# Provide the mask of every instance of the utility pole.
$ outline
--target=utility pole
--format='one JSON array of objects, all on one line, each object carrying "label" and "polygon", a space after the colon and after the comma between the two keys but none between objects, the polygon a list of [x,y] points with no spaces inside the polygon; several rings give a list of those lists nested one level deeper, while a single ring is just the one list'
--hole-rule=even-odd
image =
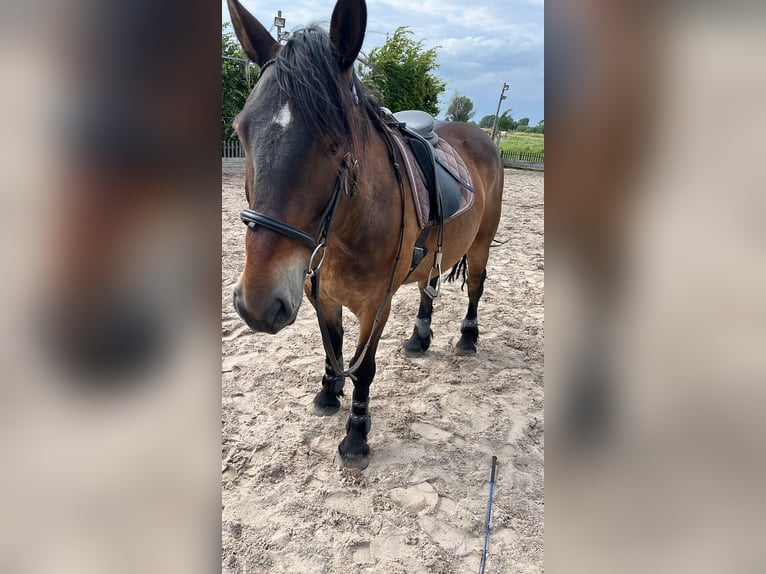
[{"label": "utility pole", "polygon": [[274,20],[274,25],[277,29],[277,39],[280,44],[283,40],[287,40],[289,36],[289,31],[282,32],[282,30],[286,24],[286,19],[282,15],[282,11],[278,9],[278,13]]},{"label": "utility pole", "polygon": [[503,86],[498,104],[497,109],[495,116],[491,135],[491,139],[494,144],[497,130],[499,112],[501,105],[502,101],[508,97],[504,93],[509,89],[509,85],[506,83],[504,83]]}]

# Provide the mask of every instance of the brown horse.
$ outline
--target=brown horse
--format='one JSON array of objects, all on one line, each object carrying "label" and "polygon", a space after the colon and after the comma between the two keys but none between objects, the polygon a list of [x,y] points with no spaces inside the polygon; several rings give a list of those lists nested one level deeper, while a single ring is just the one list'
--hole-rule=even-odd
[{"label": "brown horse", "polygon": [[[233,125],[246,151],[246,195],[250,209],[243,212],[243,221],[247,222],[245,267],[232,296],[237,313],[256,331],[275,333],[294,322],[305,290],[317,313],[325,342],[326,362],[322,388],[313,401],[317,415],[337,413],[346,375],[354,382],[351,412],[346,426],[347,434],[338,449],[338,464],[365,468],[369,461],[369,388],[375,374],[375,352],[390,309],[392,295],[404,281],[420,283],[421,301],[413,335],[404,345],[409,352],[424,352],[430,344],[432,303],[427,287],[437,288],[441,267],[427,257],[409,274],[414,246],[421,231],[407,180],[399,177],[400,153],[395,150],[378,106],[368,98],[352,67],[362,45],[366,26],[365,0],[338,0],[333,13],[329,35],[315,26],[298,32],[283,46],[276,42],[262,25],[235,0],[228,0],[232,23],[247,56],[261,67],[261,77]],[[463,124],[437,122],[436,132],[462,155],[472,177],[475,196],[471,209],[444,224],[442,258],[445,268],[466,261],[469,304],[456,351],[466,353],[475,352],[478,335],[477,308],[483,289],[490,246],[499,223],[504,173],[497,149],[480,129]],[[360,330],[357,348],[349,370],[342,369],[342,307],[347,307],[359,320]],[[426,245],[429,253],[437,253],[437,232],[430,232]]]}]

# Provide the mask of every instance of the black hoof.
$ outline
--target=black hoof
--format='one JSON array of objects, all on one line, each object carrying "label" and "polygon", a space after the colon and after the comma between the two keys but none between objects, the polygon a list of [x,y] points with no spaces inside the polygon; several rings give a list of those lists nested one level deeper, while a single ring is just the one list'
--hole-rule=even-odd
[{"label": "black hoof", "polygon": [[476,344],[479,336],[478,323],[476,319],[465,319],[462,324],[461,329],[461,337],[456,346],[455,352],[459,355],[471,355],[477,353]]},{"label": "black hoof", "polygon": [[344,457],[339,450],[336,454],[335,458],[335,462],[338,468],[352,468],[360,471],[366,469],[369,464],[369,454],[365,455],[352,455]]},{"label": "black hoof", "polygon": [[340,401],[334,396],[326,396],[322,391],[315,396],[313,403],[313,413],[317,416],[330,416],[336,414],[340,408]]},{"label": "black hoof", "polygon": [[421,339],[415,331],[410,338],[403,343],[403,349],[405,353],[411,356],[416,356],[421,355],[427,351],[430,346],[431,339],[432,337],[430,333],[425,339]]},{"label": "black hoof", "polygon": [[340,403],[338,396],[342,396],[345,377],[341,376],[331,377],[325,375],[322,382],[323,389],[317,393],[313,400],[313,411],[316,416],[328,416],[337,413],[340,408]]},{"label": "black hoof", "polygon": [[346,436],[339,445],[338,450],[336,454],[335,461],[339,468],[354,468],[358,470],[364,470],[369,465],[370,453],[369,447],[366,442],[358,437],[354,437]]},{"label": "black hoof", "polygon": [[471,355],[476,354],[477,348],[474,340],[470,337],[463,335],[457,344],[454,352],[458,355]]},{"label": "black hoof", "polygon": [[420,318],[416,320],[412,335],[408,340],[403,343],[403,350],[409,355],[419,355],[427,351],[430,346],[431,340],[433,337],[433,333],[430,328],[430,319],[426,318]]},{"label": "black hoof", "polygon": [[346,426],[347,436],[340,442],[336,458],[336,462],[340,468],[355,468],[361,471],[368,466],[369,462],[370,449],[367,443],[367,437],[371,428],[371,419],[369,414],[363,418],[352,415],[347,419]]}]

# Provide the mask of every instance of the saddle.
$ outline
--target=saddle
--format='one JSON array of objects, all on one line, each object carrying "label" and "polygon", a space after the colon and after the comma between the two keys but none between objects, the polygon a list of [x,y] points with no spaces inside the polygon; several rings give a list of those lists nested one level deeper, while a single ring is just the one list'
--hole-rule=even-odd
[{"label": "saddle", "polygon": [[434,127],[434,118],[426,112],[417,110],[406,110],[392,114],[396,119],[407,128],[415,132],[421,136],[434,146],[438,141],[438,136],[433,129]]},{"label": "saddle", "polygon": [[434,118],[426,112],[414,110],[403,111],[393,114],[383,107],[384,116],[393,129],[394,139],[404,160],[405,170],[409,179],[421,231],[415,246],[410,273],[418,266],[427,253],[425,244],[429,231],[435,227],[439,228],[440,245],[444,223],[468,210],[473,203],[474,191],[470,174],[463,160],[452,146],[445,139],[440,139],[434,130]]},{"label": "saddle", "polygon": [[[470,175],[462,159],[446,140],[440,139],[434,130],[434,118],[426,112],[414,110],[406,110],[392,115],[398,122],[398,130],[405,139],[412,157],[405,155],[406,159],[414,158],[423,184],[411,180],[413,193],[419,193],[415,198],[419,211],[418,216],[422,228],[430,227],[448,220],[467,209],[473,202],[473,190]],[[427,194],[427,209],[424,201],[423,186]],[[411,179],[415,179],[416,173],[411,173]]]}]

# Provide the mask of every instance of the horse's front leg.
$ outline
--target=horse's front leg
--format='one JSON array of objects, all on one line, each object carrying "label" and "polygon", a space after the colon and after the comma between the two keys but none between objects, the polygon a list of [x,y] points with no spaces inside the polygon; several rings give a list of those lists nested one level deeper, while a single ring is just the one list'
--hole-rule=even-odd
[{"label": "horse's front leg", "polygon": [[[325,373],[322,379],[322,388],[315,396],[313,402],[314,413],[319,416],[326,416],[334,414],[339,410],[340,406],[339,396],[343,395],[345,376],[335,373],[329,358],[326,353],[325,362]],[[336,352],[337,365],[343,366],[342,348],[343,342],[342,305],[322,302],[322,313],[327,324],[333,348]]]},{"label": "horse's front leg", "polygon": [[339,445],[336,460],[341,467],[352,467],[362,470],[368,466],[370,450],[368,445],[367,438],[371,428],[371,419],[369,411],[369,390],[376,371],[375,356],[379,340],[390,310],[390,303],[384,311],[377,326],[373,331],[374,316],[370,317],[360,317],[360,332],[358,344],[354,358],[351,363],[353,366],[364,349],[366,342],[370,338],[368,349],[355,375],[351,409],[346,425],[346,435]]}]

